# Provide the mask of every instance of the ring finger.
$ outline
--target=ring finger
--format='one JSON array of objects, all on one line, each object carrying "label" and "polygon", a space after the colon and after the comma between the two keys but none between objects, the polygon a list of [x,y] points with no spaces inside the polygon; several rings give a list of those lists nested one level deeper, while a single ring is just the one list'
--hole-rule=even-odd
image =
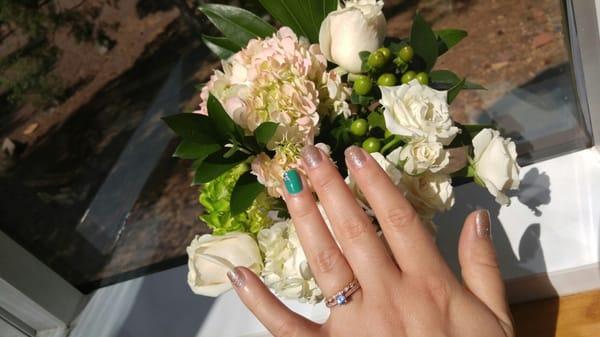
[{"label": "ring finger", "polygon": [[311,191],[306,188],[306,182],[296,170],[289,170],[285,175],[286,188],[285,199],[300,241],[308,260],[312,271],[324,295],[328,297],[333,295],[355,278],[349,265],[332,236],[318,208]]}]

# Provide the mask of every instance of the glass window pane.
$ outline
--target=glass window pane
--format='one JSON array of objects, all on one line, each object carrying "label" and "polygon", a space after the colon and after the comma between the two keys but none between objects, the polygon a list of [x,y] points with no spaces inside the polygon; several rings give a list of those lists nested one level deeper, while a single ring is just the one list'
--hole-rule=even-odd
[{"label": "glass window pane", "polygon": [[[110,283],[186,263],[185,248],[194,235],[208,233],[208,228],[197,218],[202,211],[197,199],[199,189],[190,186],[190,164],[170,157],[176,145],[172,134],[160,121],[161,116],[194,109],[198,103],[198,87],[219,64],[201,43],[200,34],[217,35],[213,27],[197,12],[193,1],[134,1],[118,0],[57,5],[53,2],[31,0],[11,3],[1,10],[0,31],[0,138],[3,150],[0,156],[0,228],[70,282],[85,291]],[[590,143],[574,84],[568,30],[562,1],[386,0],[389,36],[402,37],[408,34],[412,17],[417,9],[438,29],[451,27],[468,30],[469,36],[440,60],[437,69],[449,69],[485,86],[487,91],[463,91],[451,108],[458,122],[494,123],[517,142],[521,163],[526,164],[587,147]],[[257,1],[247,0],[234,3],[258,10]]]}]

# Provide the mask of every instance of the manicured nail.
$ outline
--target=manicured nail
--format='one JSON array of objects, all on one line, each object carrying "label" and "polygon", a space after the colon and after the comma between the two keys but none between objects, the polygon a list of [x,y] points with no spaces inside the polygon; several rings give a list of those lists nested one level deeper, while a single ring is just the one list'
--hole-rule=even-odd
[{"label": "manicured nail", "polygon": [[491,237],[491,232],[490,215],[488,210],[482,209],[477,212],[475,219],[476,226],[476,230],[478,237],[490,239]]},{"label": "manicured nail", "polygon": [[245,282],[245,278],[243,274],[239,269],[240,268],[236,267],[228,272],[227,275],[231,282],[233,286],[237,288],[241,288],[244,284]]},{"label": "manicured nail", "polygon": [[349,163],[357,168],[360,168],[364,166],[367,160],[365,152],[360,148],[356,146],[351,146],[345,150],[345,154],[346,158]]},{"label": "manicured nail", "polygon": [[319,165],[319,164],[322,160],[323,157],[320,150],[314,146],[310,145],[307,145],[302,151],[302,156],[304,160],[304,161],[309,168],[313,168]]},{"label": "manicured nail", "polygon": [[283,179],[287,190],[290,195],[293,195],[301,192],[303,188],[302,181],[298,172],[296,169],[291,169],[284,173]]}]

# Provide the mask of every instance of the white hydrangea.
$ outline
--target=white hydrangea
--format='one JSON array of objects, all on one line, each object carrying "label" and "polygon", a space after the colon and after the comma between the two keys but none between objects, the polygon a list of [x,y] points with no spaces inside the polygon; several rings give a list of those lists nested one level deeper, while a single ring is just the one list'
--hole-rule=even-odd
[{"label": "white hydrangea", "polygon": [[307,259],[301,246],[293,224],[291,220],[288,220],[276,223],[270,228],[261,230],[258,235],[258,240],[259,246],[264,255],[264,266],[261,275],[265,284],[277,294],[283,298],[290,299],[297,299],[301,302],[316,303],[320,302],[323,298],[322,293],[317,284],[309,267]]}]

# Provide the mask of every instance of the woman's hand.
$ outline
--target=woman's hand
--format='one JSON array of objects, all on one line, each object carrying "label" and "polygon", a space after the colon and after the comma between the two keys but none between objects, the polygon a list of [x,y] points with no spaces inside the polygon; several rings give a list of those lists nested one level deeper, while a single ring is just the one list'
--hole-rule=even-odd
[{"label": "woman's hand", "polygon": [[312,192],[301,183],[291,181],[285,198],[299,237],[314,275],[326,298],[334,295],[356,278],[362,287],[350,296],[347,304],[332,307],[329,319],[322,325],[310,321],[290,311],[267,289],[256,275],[244,268],[235,268],[229,275],[239,296],[260,321],[276,336],[373,336],[380,337],[389,336],[426,337],[440,336],[473,337],[515,336],[503,285],[490,236],[490,222],[488,211],[477,211],[467,217],[460,237],[459,255],[464,285],[457,280],[441,256],[431,236],[408,201],[369,154],[357,147],[346,149],[346,161],[351,173],[373,209],[390,247],[391,253],[386,249],[370,220],[358,204],[335,167],[324,153],[314,147],[307,147],[303,153],[303,163],[312,186],[325,209],[341,249],[330,233],[316,205]]}]

